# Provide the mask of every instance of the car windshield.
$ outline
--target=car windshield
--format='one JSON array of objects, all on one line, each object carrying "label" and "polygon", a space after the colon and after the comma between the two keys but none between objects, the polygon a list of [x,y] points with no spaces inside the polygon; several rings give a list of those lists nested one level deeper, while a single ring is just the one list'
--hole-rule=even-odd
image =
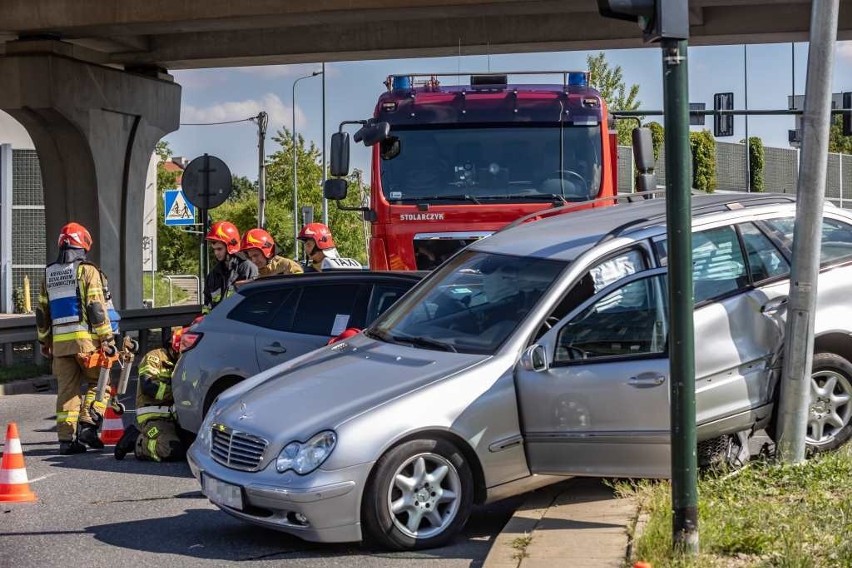
[{"label": "car windshield", "polygon": [[456,127],[405,129],[394,128],[389,139],[382,143],[381,179],[384,198],[397,203],[418,203],[429,202],[482,204],[500,202],[585,201],[598,196],[601,183],[601,126],[562,126],[549,124],[537,126],[500,125],[486,128]]},{"label": "car windshield", "polygon": [[427,284],[406,297],[387,312],[367,331],[367,335],[383,341],[428,349],[467,353],[493,354],[526,317],[568,264],[562,261],[488,253],[467,250],[459,254],[439,268]]}]

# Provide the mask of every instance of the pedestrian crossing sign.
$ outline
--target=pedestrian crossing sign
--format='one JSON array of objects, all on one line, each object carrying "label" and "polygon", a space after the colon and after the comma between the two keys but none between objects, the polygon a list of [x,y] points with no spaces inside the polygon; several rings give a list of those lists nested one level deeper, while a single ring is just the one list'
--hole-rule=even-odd
[{"label": "pedestrian crossing sign", "polygon": [[176,189],[164,191],[165,209],[165,225],[170,226],[183,226],[195,224],[195,207],[185,199],[182,190]]}]

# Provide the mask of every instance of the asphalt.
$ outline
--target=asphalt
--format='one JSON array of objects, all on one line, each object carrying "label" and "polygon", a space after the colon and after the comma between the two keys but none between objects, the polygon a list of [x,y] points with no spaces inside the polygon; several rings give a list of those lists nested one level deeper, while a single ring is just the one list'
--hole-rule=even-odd
[{"label": "asphalt", "polygon": [[[596,478],[570,478],[565,481],[530,493],[494,540],[482,568],[549,568],[565,566],[586,568],[621,567],[629,566],[631,535],[637,532],[638,508],[632,499],[619,497],[603,480]],[[55,389],[55,378],[47,376],[0,385],[0,395],[44,392]]]}]

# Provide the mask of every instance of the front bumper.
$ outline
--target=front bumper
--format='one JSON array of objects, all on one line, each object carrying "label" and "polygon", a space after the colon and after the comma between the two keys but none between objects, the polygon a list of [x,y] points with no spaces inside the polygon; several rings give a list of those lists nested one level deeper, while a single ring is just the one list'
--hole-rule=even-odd
[{"label": "front bumper", "polygon": [[360,503],[363,490],[373,464],[372,462],[332,471],[319,469],[303,477],[291,471],[280,474],[276,471],[273,459],[262,471],[247,472],[230,469],[216,462],[196,443],[189,449],[188,462],[193,474],[201,484],[203,474],[242,488],[243,503],[242,510],[215,503],[223,511],[246,521],[292,534],[308,541],[327,543],[360,541],[362,537],[360,521]]}]

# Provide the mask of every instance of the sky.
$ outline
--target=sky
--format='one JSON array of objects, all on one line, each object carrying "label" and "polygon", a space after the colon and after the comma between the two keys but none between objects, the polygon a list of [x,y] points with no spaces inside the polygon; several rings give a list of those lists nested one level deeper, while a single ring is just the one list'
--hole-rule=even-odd
[{"label": "sky", "polygon": [[[257,180],[257,126],[254,122],[200,126],[188,124],[218,122],[246,119],[264,111],[270,115],[265,153],[270,154],[280,148],[272,139],[281,128],[293,128],[293,81],[323,68],[318,64],[309,64],[172,71],[176,81],[182,86],[181,128],[165,137],[175,155],[191,159],[206,153],[222,158],[234,174]],[[748,109],[786,109],[789,94],[804,94],[808,49],[807,43],[694,47],[689,49],[689,102],[704,103],[712,109],[714,92],[734,92],[736,109],[745,108],[746,82]],[[328,63],[325,67],[325,139],[337,130],[340,121],[370,118],[378,97],[384,90],[383,82],[389,74],[538,70],[586,70],[586,56],[598,53],[579,51]],[[605,50],[609,65],[622,67],[625,83],[639,85],[640,109],[661,110],[663,104],[660,48]],[[321,147],[323,135],[322,75],[300,80],[296,90],[295,119],[297,133]],[[748,118],[749,136],[760,136],[766,146],[788,147],[788,130],[794,128],[793,116]],[[852,90],[852,42],[838,42],[833,79],[833,92]],[[21,125],[0,111],[0,142],[10,142],[17,147],[33,147]],[[362,145],[352,145],[352,165],[368,172],[369,153]],[[745,136],[745,117],[735,117],[735,137],[719,139],[736,142]],[[712,129],[712,117],[703,128]]]}]

